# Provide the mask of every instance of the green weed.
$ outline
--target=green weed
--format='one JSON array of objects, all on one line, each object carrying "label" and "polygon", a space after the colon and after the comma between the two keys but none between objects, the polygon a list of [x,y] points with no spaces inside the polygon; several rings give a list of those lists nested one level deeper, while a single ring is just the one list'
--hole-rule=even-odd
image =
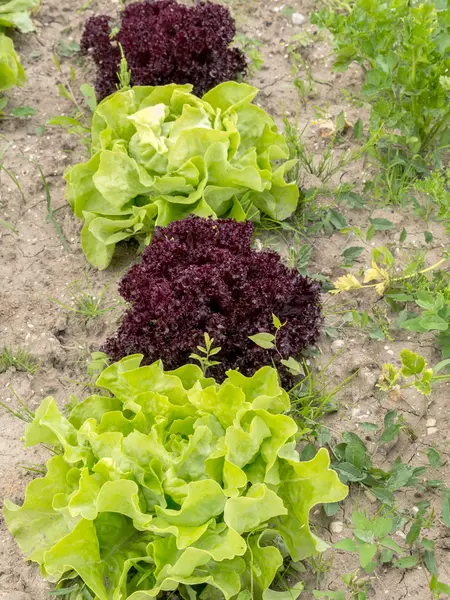
[{"label": "green weed", "polygon": [[[353,128],[351,137],[344,137],[344,133],[348,127],[343,111],[334,120],[329,122],[333,132],[323,152],[318,156],[312,151],[308,150],[304,137],[306,126],[300,131],[298,124],[298,118],[293,125],[287,117],[283,117],[284,132],[289,149],[291,159],[298,159],[298,166],[291,171],[300,185],[299,176],[302,169],[321,180],[323,185],[327,184],[332,176],[364,157],[367,153],[377,142],[381,132],[379,131],[372,133],[367,139],[363,140],[362,122],[358,121]],[[344,144],[349,147],[340,151],[339,147]]]},{"label": "green weed", "polygon": [[310,367],[308,359],[304,359],[299,363],[291,358],[284,362],[285,366],[291,370],[291,374],[299,376],[299,380],[289,391],[292,416],[308,429],[311,437],[318,441],[319,445],[325,445],[331,439],[328,429],[320,424],[324,416],[330,413],[337,412],[339,407],[336,397],[350,382],[357,375],[357,371],[336,385],[331,386],[328,379],[328,370],[330,366],[339,355],[338,353],[321,368],[317,369]]},{"label": "green weed", "polygon": [[35,413],[29,409],[25,403],[18,395],[12,387],[11,390],[16,399],[18,406],[17,408],[13,408],[6,403],[0,402],[0,406],[1,406],[12,416],[26,423],[31,423],[35,417]]},{"label": "green weed", "polygon": [[438,374],[443,370],[448,369],[450,363],[450,359],[443,360],[432,368],[427,368],[427,362],[423,357],[407,349],[403,349],[400,354],[401,364],[401,369],[390,363],[384,364],[378,385],[381,390],[387,392],[397,389],[404,389],[413,387],[422,395],[427,396],[431,394],[434,385],[450,379],[450,374]]},{"label": "green weed", "polygon": [[[418,502],[416,514],[412,517],[406,516],[395,510],[386,511],[381,508],[372,518],[359,511],[354,511],[352,516],[353,530],[353,536],[339,541],[333,545],[335,549],[358,554],[361,568],[367,574],[372,574],[378,567],[387,568],[409,569],[420,566],[430,573],[429,587],[436,599],[443,593],[449,594],[450,587],[438,581],[438,569],[435,556],[435,543],[423,534],[424,530],[430,529],[435,521],[434,511],[429,510],[429,501]],[[407,526],[406,546],[399,545],[393,536],[399,530]]]},{"label": "green weed", "polygon": [[108,305],[105,300],[105,295],[109,286],[104,286],[96,293],[86,273],[85,272],[83,280],[75,281],[68,286],[70,295],[72,299],[72,304],[65,303],[53,298],[50,299],[65,310],[76,314],[83,318],[85,321],[89,321],[112,311],[120,305],[118,301]]},{"label": "green weed", "polygon": [[260,49],[263,45],[261,41],[255,38],[252,38],[243,33],[239,32],[235,34],[234,42],[244,53],[248,60],[248,69],[247,74],[248,78],[253,77],[256,73],[260,71],[264,62]]},{"label": "green weed", "polygon": [[[59,95],[70,102],[73,108],[73,112],[72,116],[65,116],[59,115],[52,118],[45,124],[62,127],[70,134],[76,135],[81,143],[88,147],[91,143],[90,133],[92,114],[95,110],[97,103],[95,92],[90,84],[82,83],[79,88],[84,103],[80,104],[73,89],[73,85],[77,77],[75,69],[71,66],[69,78],[65,77],[61,67],[59,57],[53,53],[53,60],[60,76],[65,82],[58,84]],[[123,69],[122,61],[121,63],[121,69]],[[122,77],[125,75],[121,71]]]},{"label": "green weed", "polygon": [[70,252],[71,250],[70,246],[66,238],[63,233],[61,228],[59,224],[55,219],[54,214],[58,209],[53,209],[51,200],[51,196],[47,181],[41,166],[37,163],[37,167],[39,171],[44,188],[45,192],[47,207],[47,216],[46,221],[52,223],[57,235],[66,251]]},{"label": "green weed", "polygon": [[[362,282],[352,274],[343,275],[335,281],[331,294],[339,294],[343,292],[372,289],[387,302],[388,306],[397,314],[396,323],[399,328],[420,333],[435,332],[437,344],[442,348],[443,359],[450,357],[450,273],[442,268],[450,260],[447,253],[431,266],[424,267],[425,253],[419,253],[405,265],[400,265],[387,247],[381,246],[372,250],[372,266],[366,272]],[[376,219],[370,219],[373,227]],[[414,312],[409,311],[410,306],[414,308]],[[377,223],[385,220],[378,218]]]},{"label": "green weed", "polygon": [[38,371],[41,365],[41,363],[33,358],[27,349],[20,346],[19,345],[15,351],[11,346],[4,345],[0,352],[0,372],[3,372],[12,367],[19,371],[26,372],[34,376]]},{"label": "green weed", "polygon": [[[12,144],[12,142],[8,142],[4,137],[0,135],[0,137],[6,141],[5,145],[0,151],[0,177],[3,171],[12,182],[19,192],[21,196],[23,202],[25,202],[25,196],[23,190],[19,181],[17,177],[13,171],[5,166],[4,158],[8,150]],[[18,235],[17,229],[9,222],[5,220],[0,218],[0,226],[4,227],[9,230]]]}]

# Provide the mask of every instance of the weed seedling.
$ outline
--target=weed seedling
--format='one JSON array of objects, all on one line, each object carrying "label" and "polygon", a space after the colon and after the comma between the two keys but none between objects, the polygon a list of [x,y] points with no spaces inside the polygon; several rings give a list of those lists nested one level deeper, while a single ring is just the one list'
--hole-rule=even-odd
[{"label": "weed seedling", "polygon": [[243,33],[238,32],[234,39],[236,44],[245,54],[248,60],[248,69],[247,74],[248,78],[253,77],[256,73],[260,71],[264,62],[260,50],[263,44],[259,39],[249,37]]},{"label": "weed seedling", "polygon": [[61,228],[59,224],[55,219],[54,214],[58,209],[53,209],[51,201],[51,196],[47,181],[41,166],[37,163],[37,167],[39,171],[42,181],[44,187],[47,205],[47,216],[46,220],[52,224],[62,244],[66,251],[71,252],[70,246],[66,238],[63,233]]},{"label": "weed seedling", "polygon": [[[326,185],[332,176],[364,157],[367,153],[377,142],[381,134],[381,130],[373,132],[363,143],[358,143],[362,135],[362,123],[358,122],[354,125],[352,138],[344,138],[343,134],[347,127],[344,113],[342,111],[334,121],[329,121],[333,131],[323,152],[319,157],[312,151],[308,150],[304,136],[307,125],[300,131],[297,120],[293,125],[287,117],[283,117],[284,132],[288,145],[291,158],[299,161],[297,171],[293,171],[294,175],[300,173],[301,168],[321,180],[322,184]],[[339,151],[339,146],[345,142],[349,148]]]},{"label": "weed seedling", "polygon": [[50,299],[67,311],[74,313],[83,318],[86,322],[112,311],[119,306],[119,302],[112,304],[105,305],[105,295],[109,286],[105,286],[96,294],[91,283],[86,273],[84,273],[84,280],[72,282],[69,286],[69,290],[72,300],[72,304],[67,304],[53,298]]},{"label": "weed seedling", "polygon": [[24,348],[20,346],[14,351],[11,345],[8,346],[4,345],[0,352],[0,372],[3,372],[12,367],[19,371],[27,372],[32,375],[36,374],[42,364],[33,358],[29,352]]},{"label": "weed seedling", "polygon": [[221,347],[213,347],[214,338],[210,338],[209,334],[206,332],[204,333],[205,347],[198,345],[197,348],[202,355],[194,353],[190,353],[190,358],[194,360],[198,361],[204,375],[205,375],[209,367],[215,366],[220,364],[220,361],[212,360],[211,361],[211,357],[217,355],[221,351]]},{"label": "weed seedling", "polygon": [[94,89],[90,85],[85,83],[81,84],[79,89],[84,101],[84,105],[79,103],[73,89],[73,84],[76,78],[76,73],[72,66],[70,72],[70,77],[66,78],[62,70],[59,57],[54,53],[53,60],[60,76],[64,79],[64,83],[58,84],[58,89],[60,96],[72,103],[73,111],[72,117],[60,115],[52,118],[46,124],[63,127],[70,134],[76,135],[83,144],[89,147],[91,142],[90,133],[92,114],[95,110],[97,103]]},{"label": "weed seedling", "polygon": [[401,369],[390,363],[384,364],[381,376],[377,386],[382,390],[386,392],[414,387],[420,394],[427,396],[431,394],[433,385],[450,379],[450,373],[439,375],[438,373],[450,365],[450,359],[443,360],[432,368],[427,368],[427,362],[423,357],[407,349],[403,349],[400,354],[401,364]]}]

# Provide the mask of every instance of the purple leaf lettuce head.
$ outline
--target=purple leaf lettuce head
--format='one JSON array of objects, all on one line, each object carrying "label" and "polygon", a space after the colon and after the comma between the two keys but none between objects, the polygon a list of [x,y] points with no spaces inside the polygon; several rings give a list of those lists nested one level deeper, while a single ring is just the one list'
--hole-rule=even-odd
[{"label": "purple leaf lettuce head", "polygon": [[[103,349],[115,361],[129,354],[143,353],[145,365],[161,359],[168,370],[193,361],[189,357],[198,344],[202,345],[205,331],[214,339],[214,346],[221,346],[221,352],[213,357],[222,363],[209,369],[209,374],[222,381],[228,369],[239,369],[244,375],[250,375],[263,366],[297,354],[317,340],[321,322],[320,284],[285,266],[277,253],[270,251],[257,251],[250,246],[254,226],[249,222],[237,222],[231,219],[216,220],[190,217],[156,230],[149,247],[143,252],[140,263],[131,267],[119,285],[120,294],[130,305],[116,334],[107,341]],[[285,324],[277,335],[277,351],[262,349],[248,337],[261,332],[274,332],[273,313]]]},{"label": "purple leaf lettuce head", "polygon": [[247,65],[244,54],[238,48],[228,48],[235,34],[235,23],[227,7],[207,2],[201,2],[192,7],[179,4],[174,0],[146,0],[127,5],[122,14],[120,29],[111,39],[112,21],[109,16],[95,16],[87,20],[81,41],[81,51],[86,54],[90,53],[97,68],[96,90],[99,100],[117,90],[121,54],[119,43],[122,47],[131,73],[131,85],[164,85],[170,83],[184,84],[193,83],[195,95],[202,95],[220,83],[245,76]]}]

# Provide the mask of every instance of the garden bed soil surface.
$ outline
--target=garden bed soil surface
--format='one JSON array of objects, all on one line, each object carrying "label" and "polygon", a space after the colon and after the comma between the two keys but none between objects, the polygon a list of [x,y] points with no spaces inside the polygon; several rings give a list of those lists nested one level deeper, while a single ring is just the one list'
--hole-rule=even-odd
[{"label": "garden bed soil surface", "polygon": [[[92,81],[93,71],[76,66],[77,58],[61,58],[64,79],[58,72],[51,57],[59,41],[79,41],[83,22],[91,14],[119,10],[119,0],[96,2],[91,9],[78,12],[82,0],[45,0],[36,20],[37,34],[14,36],[28,76],[28,87],[11,91],[9,108],[26,105],[36,109],[36,115],[25,119],[7,118],[0,123],[1,142],[11,143],[4,157],[4,165],[18,176],[23,196],[4,173],[0,172],[0,216],[13,225],[19,234],[0,228],[0,343],[25,346],[43,364],[35,376],[11,369],[0,374],[0,401],[15,408],[18,397],[34,411],[44,397],[52,394],[62,406],[72,395],[86,396],[86,367],[91,351],[97,350],[108,334],[116,328],[123,306],[86,324],[73,313],[67,313],[53,299],[70,304],[69,285],[87,275],[98,293],[107,285],[105,297],[109,305],[117,301],[116,282],[136,256],[132,248],[120,248],[109,270],[96,273],[86,262],[79,246],[80,223],[65,205],[63,172],[67,166],[84,159],[85,152],[76,139],[44,124],[52,116],[71,113],[70,104],[58,95],[57,84],[69,81],[69,65],[75,64],[79,83]],[[404,346],[421,353],[433,364],[441,360],[430,338],[422,336],[420,341],[407,331],[400,331],[394,342],[373,341],[361,330],[339,328],[339,337],[344,343],[340,354],[328,369],[330,387],[360,370],[339,396],[340,412],[326,421],[333,431],[353,430],[365,437],[358,424],[362,421],[381,423],[386,410],[395,408],[402,412],[417,438],[414,443],[404,434],[378,458],[379,466],[388,466],[396,456],[413,465],[427,464],[426,451],[434,446],[447,457],[449,384],[435,391],[425,415],[423,398],[413,391],[392,399],[375,388],[383,363],[395,361]],[[257,100],[281,124],[284,111],[292,119],[298,111],[300,127],[307,125],[306,136],[308,147],[320,154],[326,143],[313,123],[318,105],[335,118],[343,109],[350,124],[368,115],[363,109],[345,102],[341,89],[357,91],[361,83],[361,74],[355,67],[341,75],[331,71],[332,56],[329,41],[321,38],[303,51],[315,78],[314,91],[302,104],[293,85],[286,45],[293,34],[315,30],[309,25],[293,26],[291,17],[283,13],[283,3],[274,1],[234,0],[231,5],[239,30],[262,41],[263,68],[251,81],[262,90]],[[21,439],[25,425],[0,407],[0,497],[22,503],[25,487],[34,475],[22,467],[46,461],[46,452],[36,447],[24,451]],[[50,589],[34,564],[26,563],[0,517],[0,600],[45,600]],[[397,255],[424,244],[423,229],[429,229],[434,236],[430,258],[439,257],[445,238],[442,228],[411,216],[411,212],[379,209],[370,212],[350,210],[345,214],[350,224],[365,225],[369,216],[386,217],[398,226],[395,238],[404,226],[408,232],[407,244],[394,249]],[[409,570],[389,569],[370,579],[370,599],[430,598],[426,571],[419,569]],[[343,274],[341,253],[348,243],[347,237],[337,234],[332,237],[313,237],[312,272],[321,272],[332,280]],[[327,520],[320,509],[311,514],[320,535],[332,543],[348,535],[352,506],[372,508],[369,499],[362,493],[351,495],[335,517]],[[319,589],[340,589],[341,575],[358,569],[358,556],[337,552]],[[435,541],[441,580],[450,584],[450,530],[436,526],[428,535]],[[49,186],[52,205],[70,249],[66,250],[47,216],[47,203],[37,164],[41,166]],[[325,299],[326,314],[343,301],[362,310],[374,300],[371,292],[347,298]],[[360,183],[366,178],[364,163],[358,162],[337,175],[336,180]],[[317,364],[326,364],[340,343],[322,336]],[[308,18],[314,5],[307,0],[292,0],[289,7]],[[413,491],[399,493],[399,507],[411,509],[418,500]],[[370,242],[352,272],[370,261]],[[392,232],[373,238],[376,245],[392,241]],[[332,520],[343,523],[343,533],[332,533]],[[434,475],[449,484],[448,468]],[[317,183],[305,176],[303,183],[306,188]]]}]

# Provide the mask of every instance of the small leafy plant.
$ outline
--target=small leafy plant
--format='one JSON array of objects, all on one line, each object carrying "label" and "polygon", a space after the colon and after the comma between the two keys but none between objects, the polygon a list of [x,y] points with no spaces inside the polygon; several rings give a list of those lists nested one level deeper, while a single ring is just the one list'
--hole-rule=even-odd
[{"label": "small leafy plant", "polygon": [[[241,78],[246,74],[247,64],[243,52],[236,47],[230,48],[235,32],[235,24],[227,7],[207,2],[200,2],[190,8],[173,0],[146,1],[128,4],[122,13],[120,23],[116,28],[111,18],[107,15],[91,17],[86,23],[81,42],[81,52],[91,55],[97,66],[96,92],[100,100],[116,91],[122,50],[130,69],[131,85],[136,86],[163,85],[172,83],[193,85],[194,93],[201,95],[222,82]],[[253,64],[260,59],[255,53],[252,57]]]},{"label": "small leafy plant", "polygon": [[[220,346],[219,365],[211,366],[211,373],[221,380],[229,368],[237,368],[247,376],[272,360],[279,365],[281,360],[294,356],[317,340],[321,323],[320,304],[320,284],[284,266],[278,254],[268,251],[259,252],[251,248],[253,225],[248,222],[239,223],[233,220],[216,220],[191,217],[156,230],[150,246],[143,252],[140,264],[132,267],[119,285],[119,291],[123,298],[131,304],[116,335],[106,342],[103,350],[115,360],[134,352],[143,353],[146,364],[161,359],[171,369],[188,362],[192,351],[204,340],[204,331]],[[277,334],[277,345],[257,346],[249,336],[272,330],[274,314],[284,325]]]},{"label": "small leafy plant", "polygon": [[378,385],[381,390],[388,392],[396,389],[400,390],[405,388],[414,387],[421,394],[427,396],[431,394],[433,385],[439,382],[445,381],[450,379],[450,374],[444,374],[438,375],[441,371],[450,365],[450,359],[443,360],[438,364],[431,368],[427,368],[427,362],[423,357],[407,349],[403,349],[400,354],[401,364],[401,369],[390,363],[384,364]]},{"label": "small leafy plant", "polygon": [[227,216],[240,220],[258,221],[263,213],[280,222],[290,216],[297,207],[299,192],[296,182],[286,183],[285,175],[295,164],[296,160],[287,160],[289,153],[284,137],[279,133],[273,120],[260,108],[251,103],[259,90],[244,83],[226,82],[211,90],[200,99],[191,93],[191,86],[171,84],[159,87],[139,87],[117,92],[100,103],[95,110],[92,123],[92,156],[88,162],[76,165],[66,172],[68,200],[76,216],[84,221],[81,237],[81,245],[87,259],[97,268],[104,269],[110,264],[117,242],[131,238],[143,245],[149,244],[155,225],[163,226],[192,214],[200,216]]},{"label": "small leafy plant", "polygon": [[380,516],[370,519],[365,515],[359,511],[355,511],[352,516],[352,520],[355,528],[353,538],[344,539],[334,544],[334,548],[351,552],[356,552],[359,554],[360,564],[366,573],[371,573],[378,565],[378,561],[382,564],[390,563],[394,562],[394,557],[397,558],[397,563],[403,561],[403,566],[407,567],[410,562],[412,567],[418,562],[412,557],[399,558],[406,554],[405,550],[399,546],[392,536],[393,530],[395,531],[395,524],[393,519],[388,516]]},{"label": "small leafy plant", "polygon": [[73,88],[77,75],[75,69],[71,66],[69,78],[65,78],[61,65],[59,57],[53,53],[53,60],[60,77],[65,79],[64,83],[59,83],[58,86],[59,95],[70,102],[72,106],[72,116],[58,115],[53,117],[46,123],[49,125],[62,127],[66,130],[68,134],[76,135],[81,143],[90,147],[90,131],[92,120],[92,115],[96,108],[97,104],[94,89],[88,83],[82,83],[78,88],[83,99],[82,103],[78,101],[77,96]]},{"label": "small leafy plant", "polygon": [[[6,524],[29,560],[39,563],[47,579],[58,583],[58,593],[86,591],[99,600],[152,598],[165,591],[191,596],[221,593],[225,599],[257,595],[264,600],[273,599],[285,557],[297,562],[324,550],[325,546],[309,529],[309,512],[315,504],[341,501],[348,491],[329,467],[328,451],[321,449],[311,461],[301,462],[295,448],[298,429],[294,421],[283,413],[289,409],[289,396],[279,385],[277,371],[266,366],[250,378],[231,370],[222,385],[205,377],[197,365],[187,365],[165,373],[160,362],[141,368],[142,355],[133,355],[108,367],[96,381],[103,395],[93,395],[75,405],[67,419],[60,412],[53,397],[45,398],[25,431],[25,445],[30,446],[45,442],[58,452],[47,463],[47,474],[29,484],[22,507],[6,499],[3,510]],[[304,587],[301,581],[291,587],[283,583],[280,598],[296,599]]]},{"label": "small leafy plant", "polygon": [[246,69],[248,78],[250,78],[260,71],[264,63],[260,49],[263,45],[262,41],[256,38],[252,38],[242,33],[237,33],[235,36],[234,41],[238,48],[240,48],[244,54],[247,60],[247,69]]},{"label": "small leafy plant", "polygon": [[210,338],[209,334],[205,332],[204,336],[204,340],[205,346],[198,345],[197,349],[201,354],[193,353],[190,354],[189,358],[193,359],[198,362],[201,368],[204,375],[205,375],[208,368],[215,366],[220,364],[220,361],[215,360],[211,360],[211,357],[217,355],[221,351],[221,347],[214,347],[214,338]]},{"label": "small leafy plant", "polygon": [[[395,493],[404,487],[409,487],[417,485],[420,476],[427,471],[427,467],[416,467],[403,463],[399,457],[394,462],[390,470],[384,470],[374,466],[373,453],[371,455],[364,441],[355,432],[347,431],[342,434],[342,440],[337,444],[330,446],[334,457],[333,466],[339,474],[342,481],[360,485],[369,490],[371,494],[386,506],[392,508],[395,503]],[[395,409],[387,412],[384,418],[383,428],[378,434],[376,441],[376,448],[384,444],[389,444],[398,438],[402,430],[410,437],[415,435]],[[379,430],[376,425],[369,423],[363,423],[361,427],[371,432]]]}]

